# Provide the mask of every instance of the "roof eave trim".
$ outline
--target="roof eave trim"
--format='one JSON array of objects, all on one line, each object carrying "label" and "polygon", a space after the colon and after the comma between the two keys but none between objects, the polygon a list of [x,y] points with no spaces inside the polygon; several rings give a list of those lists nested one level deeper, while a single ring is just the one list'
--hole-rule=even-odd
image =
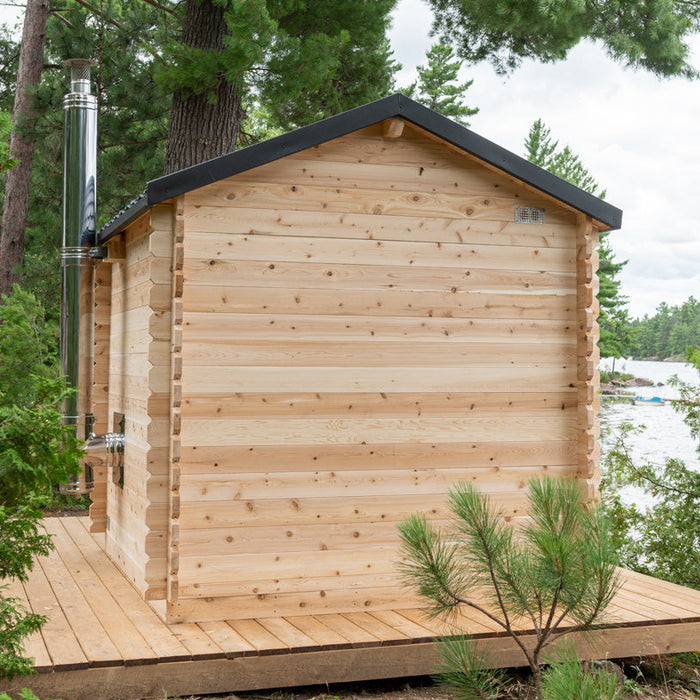
[{"label": "roof eave trim", "polygon": [[150,181],[143,195],[129,205],[100,231],[100,241],[104,243],[136,219],[149,207],[187,192],[309,148],[392,117],[401,117],[472,155],[591,217],[610,229],[620,229],[622,220],[622,211],[443,116],[398,93],[250,146]]},{"label": "roof eave trim", "polygon": [[149,202],[146,191],[133,200],[122,210],[103,226],[98,232],[98,244],[103,245],[124,230],[152,207],[154,203]]}]

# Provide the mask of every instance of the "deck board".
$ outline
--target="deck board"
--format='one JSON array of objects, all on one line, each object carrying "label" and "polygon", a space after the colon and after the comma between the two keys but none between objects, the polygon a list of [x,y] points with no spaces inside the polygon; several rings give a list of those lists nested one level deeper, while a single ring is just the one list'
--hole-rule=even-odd
[{"label": "deck board", "polygon": [[[61,566],[55,560],[49,573],[45,561],[41,564],[45,573],[55,575],[65,593],[73,598],[64,606],[64,610],[68,610],[79,601],[84,615],[76,614],[76,623],[82,627],[87,623],[92,632],[81,646],[93,649],[94,636],[99,635],[96,651],[104,644],[104,660],[121,661],[136,653],[146,658],[156,659],[156,655],[116,603],[99,578],[87,562],[59,518],[46,518],[45,523],[46,532],[52,536],[56,549],[52,559],[59,555],[65,572],[71,575],[72,587],[67,580],[68,576],[61,576]],[[100,606],[91,607],[87,601],[97,599],[101,601]]]},{"label": "deck board", "polygon": [[290,623],[309,637],[314,640],[319,650],[335,650],[345,648],[349,645],[348,640],[343,636],[323,623],[322,621],[313,616],[300,616],[289,619]]},{"label": "deck board", "polygon": [[[52,670],[53,667],[51,658],[45,644],[41,631],[37,631],[24,639],[24,651],[27,656],[34,659],[34,669],[38,672]],[[29,602],[24,588],[18,580],[14,579],[6,583],[7,586],[4,592],[5,597],[14,598],[20,600],[27,611],[31,611],[31,606]]]},{"label": "deck board", "polygon": [[355,612],[351,613],[345,613],[343,616],[378,639],[382,645],[408,643],[410,640],[408,636],[369,614],[364,612]]},{"label": "deck board", "polygon": [[259,620],[260,625],[264,627],[265,629],[287,645],[290,651],[298,653],[304,651],[310,651],[316,649],[318,646],[314,640],[296,627],[288,620],[284,618],[268,618]]},{"label": "deck board", "polygon": [[[497,665],[514,665],[521,662],[520,652],[498,624],[475,609],[463,609],[450,627],[419,609],[388,610],[194,623],[165,624],[102,550],[100,536],[88,533],[88,518],[47,518],[46,527],[57,547],[49,556],[40,558],[25,584],[11,580],[6,593],[24,600],[29,610],[49,616],[44,628],[25,641],[25,652],[35,659],[36,675],[0,683],[0,691],[19,685],[29,687],[38,695],[60,696],[80,700],[95,698],[131,700],[135,697],[233,692],[277,686],[354,681],[432,673],[434,669],[434,645],[439,636],[461,629],[473,635],[476,645],[487,651]],[[618,657],[700,649],[700,592],[631,572],[621,571],[621,588],[607,612],[606,627],[594,635],[574,637],[581,657]],[[522,620],[518,623],[527,644],[535,638]]]},{"label": "deck board", "polygon": [[254,647],[259,655],[289,652],[290,648],[288,644],[282,641],[268,630],[256,620],[252,619],[248,620],[241,620],[229,621],[228,624]]},{"label": "deck board", "polygon": [[130,619],[143,638],[147,641],[155,655],[161,661],[171,661],[190,658],[189,652],[168,627],[164,625],[158,616],[132,585],[124,585],[125,578],[87,530],[87,521],[83,518],[58,519],[84,554],[87,561],[122,609],[125,618]]},{"label": "deck board", "polygon": [[210,622],[199,623],[200,629],[213,640],[227,658],[234,658],[239,656],[252,655],[257,653],[257,649],[225,621],[212,621]]}]

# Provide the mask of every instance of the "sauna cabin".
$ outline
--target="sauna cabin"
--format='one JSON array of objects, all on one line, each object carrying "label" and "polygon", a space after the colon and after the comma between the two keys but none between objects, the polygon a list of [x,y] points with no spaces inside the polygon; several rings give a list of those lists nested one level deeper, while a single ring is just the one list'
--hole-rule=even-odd
[{"label": "sauna cabin", "polygon": [[107,253],[95,271],[94,430],[124,433],[123,461],[96,471],[91,514],[93,532],[103,532],[110,557],[166,621],[200,621],[412,607],[416,602],[397,577],[397,521],[419,510],[438,523],[446,518],[445,493],[453,483],[466,479],[494,498],[509,520],[523,517],[527,479],[538,474],[573,475],[587,483],[589,498],[596,499],[598,480],[597,234],[620,226],[622,212],[402,95],[395,95],[148,183],[144,192],[97,234]]}]

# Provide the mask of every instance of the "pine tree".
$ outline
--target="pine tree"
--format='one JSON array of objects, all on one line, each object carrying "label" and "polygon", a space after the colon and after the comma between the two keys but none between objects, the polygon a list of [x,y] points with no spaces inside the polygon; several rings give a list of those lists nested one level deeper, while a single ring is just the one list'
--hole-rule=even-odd
[{"label": "pine tree", "polygon": [[471,108],[464,104],[464,93],[472,85],[473,79],[462,83],[457,83],[459,71],[462,65],[462,61],[456,57],[452,47],[439,43],[433,45],[426,53],[426,65],[417,66],[418,80],[407,88],[407,95],[419,101],[426,106],[466,126],[470,125],[467,118],[477,113],[479,108]]},{"label": "pine tree", "polygon": [[[62,62],[68,57],[93,57],[98,61],[92,76],[92,89],[98,100],[98,203],[100,224],[105,223],[143,189],[144,183],[162,173],[163,154],[171,97],[154,78],[154,63],[160,59],[163,45],[179,30],[179,19],[167,11],[141,0],[125,3],[118,0],[102,0],[87,7],[75,0],[66,0],[49,15],[41,83],[31,93],[36,120],[25,124],[26,131],[36,142],[25,233],[25,260],[21,284],[44,300],[49,316],[56,316],[59,300],[58,249],[61,231],[63,97],[69,87],[69,75]],[[11,65],[16,45],[0,42],[1,59]],[[0,97],[7,100],[7,93],[0,93]]]},{"label": "pine tree", "polygon": [[642,68],[660,76],[680,75],[695,78],[699,72],[688,62],[691,55],[688,39],[700,26],[700,3],[675,0],[603,0],[599,2],[543,2],[539,0],[427,0],[435,15],[433,30],[444,42],[454,45],[462,58],[471,62],[489,59],[499,71],[510,71],[527,58],[548,62],[564,59],[572,48],[585,38],[599,42],[613,59],[636,68]]},{"label": "pine tree", "polygon": [[34,153],[34,140],[31,135],[23,132],[25,122],[33,123],[36,117],[30,91],[40,82],[43,63],[43,53],[49,7],[49,0],[28,0],[25,15],[22,39],[20,50],[16,89],[13,112],[13,127],[10,137],[10,155],[17,161],[15,167],[8,173],[5,183],[3,210],[0,228],[0,295],[9,295],[19,276],[19,270],[24,260],[25,232],[32,164]]},{"label": "pine tree", "polygon": [[166,173],[233,150],[245,115],[245,107],[257,98],[270,114],[275,126],[287,128],[304,124],[383,96],[391,85],[394,66],[386,40],[389,16],[397,0],[318,0],[314,3],[282,2],[271,0],[186,0],[182,41],[168,48],[168,62],[160,75],[175,94],[167,148]]},{"label": "pine tree", "polygon": [[[434,616],[448,615],[462,607],[478,610],[499,626],[517,646],[532,672],[538,699],[542,697],[541,669],[546,649],[571,632],[589,629],[601,619],[617,588],[616,558],[609,523],[603,511],[594,504],[586,503],[583,484],[579,480],[546,478],[530,480],[528,489],[529,521],[518,532],[472,483],[461,483],[449,490],[448,501],[453,518],[449,531],[435,530],[421,512],[398,524],[402,544],[400,569],[407,584],[415,588],[428,604],[428,613]],[[489,676],[478,676],[479,667],[463,669],[462,664],[471,660],[454,658],[453,670],[479,684]],[[527,645],[518,633],[524,622],[534,630],[534,641]]]}]

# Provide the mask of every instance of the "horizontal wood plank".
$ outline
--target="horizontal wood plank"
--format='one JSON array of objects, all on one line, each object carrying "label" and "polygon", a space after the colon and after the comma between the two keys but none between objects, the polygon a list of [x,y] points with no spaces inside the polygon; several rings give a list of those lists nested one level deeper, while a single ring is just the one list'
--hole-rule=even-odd
[{"label": "horizontal wood plank", "polygon": [[[333,187],[313,185],[293,185],[253,182],[241,177],[233,176],[187,194],[188,205],[200,206],[251,207],[265,209],[286,209],[338,213],[357,213],[390,216],[427,216],[438,218],[472,220],[513,221],[514,206],[541,206],[542,199],[528,193],[524,196],[508,195],[507,191],[493,196],[475,194],[467,195],[439,192],[430,192],[419,186],[408,190],[376,190],[371,188]],[[573,216],[562,208],[549,207],[549,220],[555,223],[573,223]]]},{"label": "horizontal wood plank", "polygon": [[206,285],[206,268],[214,269],[229,262],[234,266],[241,261],[263,261],[269,264],[279,262],[311,263],[340,266],[349,271],[352,266],[380,266],[379,275],[386,275],[388,263],[394,268],[409,268],[454,268],[453,277],[468,282],[470,276],[465,273],[472,268],[484,270],[561,273],[563,279],[574,285],[572,271],[575,267],[574,251],[566,248],[537,247],[533,248],[468,244],[389,241],[353,239],[287,237],[277,236],[272,242],[268,238],[247,234],[228,234],[197,232],[188,232],[189,252],[185,256],[184,273],[186,278]]},{"label": "horizontal wood plank", "polygon": [[555,367],[515,367],[483,368],[475,366],[424,367],[419,373],[410,365],[389,367],[347,367],[340,369],[325,367],[265,367],[263,372],[259,366],[237,367],[185,367],[182,380],[183,396],[261,392],[301,392],[316,391],[326,393],[380,392],[384,393],[465,392],[484,392],[490,390],[501,393],[509,389],[514,392],[527,392],[538,386],[547,392],[565,391],[576,386],[576,367],[563,365]]},{"label": "horizontal wood plank", "polygon": [[183,361],[189,366],[310,366],[323,367],[365,366],[389,367],[394,366],[433,367],[443,365],[472,365],[480,367],[526,366],[539,367],[575,363],[577,351],[569,345],[520,344],[507,346],[484,343],[424,343],[417,345],[401,341],[385,343],[380,342],[342,343],[318,342],[268,343],[239,342],[233,343],[217,338],[207,340],[185,339],[182,351]]},{"label": "horizontal wood plank", "polygon": [[418,214],[414,216],[378,216],[374,214],[297,210],[282,208],[269,208],[237,207],[233,216],[227,207],[202,205],[186,206],[185,218],[188,231],[215,233],[248,234],[262,236],[291,236],[398,241],[414,241],[487,245],[564,248],[574,250],[575,243],[571,225],[567,223],[550,223],[534,226],[507,221],[498,222],[461,219],[435,218]]},{"label": "horizontal wood plank", "polygon": [[[183,527],[191,528],[266,527],[282,526],[286,527],[318,523],[353,523],[394,522],[420,510],[433,517],[446,519],[445,489],[443,485],[436,487],[435,493],[396,493],[389,504],[385,496],[367,495],[353,501],[348,499],[329,497],[276,498],[212,501],[186,501],[182,503],[180,520]],[[500,490],[489,494],[507,517],[522,515],[525,504],[525,482],[518,483],[516,491]],[[576,467],[572,465],[567,473],[574,473]],[[542,468],[542,473],[549,471],[552,467]]]},{"label": "horizontal wood plank", "polygon": [[[214,415],[218,419],[234,418],[279,417],[348,417],[361,418],[442,417],[491,414],[508,415],[536,415],[546,412],[554,419],[558,413],[576,410],[576,390],[570,389],[562,392],[467,392],[395,393],[373,392],[341,393],[300,392],[296,393],[238,393],[231,395],[214,394],[184,397],[181,408],[183,418],[203,418]],[[220,455],[224,461],[227,455]]]},{"label": "horizontal wood plank", "polygon": [[363,341],[376,342],[405,341],[415,343],[441,341],[446,344],[456,342],[516,344],[537,342],[543,345],[552,344],[576,346],[575,323],[564,320],[533,319],[529,320],[484,318],[475,319],[419,317],[366,317],[342,314],[312,317],[300,314],[283,314],[274,312],[257,314],[251,313],[203,312],[189,311],[184,316],[183,327],[186,338],[205,338],[214,335],[223,342],[250,341],[278,342],[282,341],[329,342]]},{"label": "horizontal wood plank", "polygon": [[183,295],[183,312],[260,314],[270,311],[275,314],[297,314],[317,316],[338,315],[371,318],[382,317],[483,319],[534,320],[557,321],[572,323],[576,320],[576,294],[517,293],[425,292],[421,294],[391,290],[383,291],[345,290],[342,294],[329,294],[322,290],[309,289],[300,291],[265,287],[223,288],[219,285],[193,285],[185,287]]},{"label": "horizontal wood plank", "polygon": [[184,269],[184,282],[188,285],[220,285],[228,287],[264,286],[297,289],[322,289],[339,294],[348,289],[363,290],[395,290],[421,292],[453,292],[457,291],[488,292],[554,293],[559,294],[571,293],[576,285],[575,275],[569,272],[540,270],[536,271],[513,269],[483,269],[470,265],[469,269],[450,267],[407,266],[357,263],[353,264],[301,262],[242,260],[217,257],[216,259],[187,259]]},{"label": "horizontal wood plank", "polygon": [[459,481],[472,482],[485,492],[513,491],[525,486],[527,480],[545,472],[558,475],[570,472],[571,465],[558,465],[545,468],[499,467],[438,469],[400,469],[375,472],[370,470],[356,471],[301,473],[281,472],[266,474],[261,479],[259,474],[239,474],[236,479],[227,479],[217,475],[198,474],[194,476],[183,474],[181,484],[181,494],[184,501],[250,500],[271,498],[278,499],[327,498],[359,498],[382,495],[445,493],[450,486]]}]

